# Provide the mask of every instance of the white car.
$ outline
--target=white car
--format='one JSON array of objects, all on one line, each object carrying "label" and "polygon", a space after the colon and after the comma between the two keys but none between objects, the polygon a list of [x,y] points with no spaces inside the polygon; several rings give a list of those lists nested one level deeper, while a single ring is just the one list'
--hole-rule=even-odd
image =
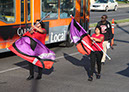
[{"label": "white car", "polygon": [[114,0],[98,0],[93,4],[91,4],[90,9],[91,11],[98,10],[104,10],[105,11],[112,10],[116,11],[118,6],[118,3]]}]

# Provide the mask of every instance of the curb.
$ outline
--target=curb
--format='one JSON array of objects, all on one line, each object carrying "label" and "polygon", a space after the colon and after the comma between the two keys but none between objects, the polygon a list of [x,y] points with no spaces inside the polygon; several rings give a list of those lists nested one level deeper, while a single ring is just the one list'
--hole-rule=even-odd
[{"label": "curb", "polygon": [[113,27],[122,26],[129,26],[129,22],[124,22],[126,23],[121,23],[115,24],[115,26]]}]

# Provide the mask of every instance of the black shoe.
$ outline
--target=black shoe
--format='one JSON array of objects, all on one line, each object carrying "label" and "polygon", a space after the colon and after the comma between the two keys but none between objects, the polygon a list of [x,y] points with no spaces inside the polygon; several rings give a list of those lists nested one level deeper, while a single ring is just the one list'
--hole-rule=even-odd
[{"label": "black shoe", "polygon": [[88,81],[93,81],[93,77],[89,77]]},{"label": "black shoe", "polygon": [[114,49],[112,45],[111,47],[112,51]]},{"label": "black shoe", "polygon": [[38,80],[42,78],[42,77],[43,76],[39,75],[35,78]]},{"label": "black shoe", "polygon": [[34,78],[34,77],[35,76],[31,75],[26,79],[29,80],[30,80]]},{"label": "black shoe", "polygon": [[98,73],[96,76],[97,79],[100,79],[101,77],[100,73],[99,75]]}]

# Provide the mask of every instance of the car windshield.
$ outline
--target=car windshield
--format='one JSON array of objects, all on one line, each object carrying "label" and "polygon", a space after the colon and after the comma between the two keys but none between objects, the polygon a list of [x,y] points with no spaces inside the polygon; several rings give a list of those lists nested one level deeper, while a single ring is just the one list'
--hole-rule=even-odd
[{"label": "car windshield", "polygon": [[109,1],[107,0],[97,0],[96,3],[107,3]]}]

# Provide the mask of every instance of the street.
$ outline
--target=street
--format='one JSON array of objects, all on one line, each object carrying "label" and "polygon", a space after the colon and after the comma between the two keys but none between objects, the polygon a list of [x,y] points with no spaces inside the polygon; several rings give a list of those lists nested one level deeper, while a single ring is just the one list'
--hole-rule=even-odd
[{"label": "street", "polygon": [[[88,77],[87,70],[89,66],[89,58],[86,56],[84,56],[78,52],[75,46],[69,48],[62,46],[50,48],[56,53],[56,61],[52,69],[48,70],[43,70],[42,80],[35,80],[35,79],[28,81],[26,79],[29,75],[29,73],[27,61],[17,56],[10,52],[0,54],[0,92],[128,92],[129,88],[129,53],[129,25],[127,26],[121,26],[117,25],[115,28],[115,39],[114,41],[115,45],[113,50],[109,49],[108,51],[108,55],[112,58],[110,62],[107,58],[106,63],[106,64],[102,66],[102,72],[101,79],[96,79],[95,74],[92,82],[87,81]],[[93,12],[92,11],[91,16],[92,18],[93,13],[97,14],[94,16],[96,19],[100,20],[100,16],[104,13],[102,12]],[[116,18],[112,12],[108,12],[107,14],[113,14],[107,16],[113,16],[110,18]],[[35,72],[35,78],[37,75],[37,66]],[[92,23],[97,22],[92,20],[91,19]],[[124,14],[121,13],[121,18]],[[119,20],[119,16],[117,12],[116,13],[118,16]],[[125,10],[123,9],[124,10],[120,10],[121,11]],[[119,12],[119,8],[118,11]]]}]

